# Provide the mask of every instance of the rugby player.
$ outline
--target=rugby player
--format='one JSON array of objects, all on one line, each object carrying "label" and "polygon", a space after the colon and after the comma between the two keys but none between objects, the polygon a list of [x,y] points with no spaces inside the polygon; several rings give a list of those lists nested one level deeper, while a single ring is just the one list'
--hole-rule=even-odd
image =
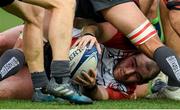
[{"label": "rugby player", "polygon": [[134,45],[142,51],[148,56],[156,61],[162,71],[169,77],[168,84],[175,87],[179,87],[180,85],[180,60],[178,56],[170,49],[163,44],[160,40],[155,29],[154,28],[147,19],[137,6],[136,7],[135,3],[130,0],[106,0],[102,1],[98,0],[77,0],[77,7],[76,16],[78,16],[86,18],[93,19],[98,22],[103,22],[107,20],[109,22],[113,25],[120,31],[126,35]]},{"label": "rugby player", "polygon": [[[78,46],[82,48],[88,43],[92,44],[97,42],[95,38],[92,35],[96,36],[99,42],[101,43],[102,53],[100,56],[97,71],[90,70],[89,73],[83,73],[82,76],[84,77],[78,76],[76,77],[74,82],[80,85],[84,88],[84,93],[91,97],[92,98],[98,100],[104,100],[111,99],[116,100],[133,98],[138,97],[143,97],[148,94],[147,93],[147,85],[142,85],[137,87],[137,90],[135,85],[140,84],[147,83],[148,81],[152,79],[159,73],[159,69],[156,63],[143,54],[139,52],[138,51],[125,36],[109,23],[105,22],[106,23],[102,23],[98,24],[99,30],[95,30],[100,32],[100,34],[99,35],[95,34],[98,32],[93,32],[92,29],[87,29],[88,27],[87,26],[85,31],[89,34],[89,36],[85,36],[77,40],[75,44],[72,46]],[[91,25],[90,28],[94,28]],[[134,97],[135,93],[137,95]],[[87,31],[87,30],[91,30],[92,31]],[[97,78],[96,76],[97,73]]]},{"label": "rugby player", "polygon": [[[34,89],[34,94],[33,101],[40,100],[45,100],[47,95],[43,95],[42,88],[47,88],[49,93],[58,97],[63,97],[63,98],[75,103],[80,99],[81,99],[81,95],[78,94],[68,82],[70,78],[69,62],[68,55],[71,39],[71,35],[75,6],[75,0],[62,0],[64,1],[58,0],[0,0],[0,6],[7,11],[21,18],[25,21],[24,35],[23,40],[24,38],[24,51],[29,69],[32,76],[33,85]],[[40,6],[50,11],[52,16],[47,20],[45,21],[49,23],[48,35],[49,34],[48,38],[52,47],[53,53],[53,60],[51,64],[51,69],[52,77],[49,84],[44,68],[43,61],[43,45],[42,41],[43,35],[42,31],[44,14],[44,10],[37,6]],[[69,90],[64,94],[63,90]],[[57,89],[60,85],[62,89]],[[38,94],[41,94],[40,98]]]},{"label": "rugby player", "polygon": [[[3,75],[0,79],[2,81],[1,84],[2,84],[1,87],[2,89],[0,90],[3,95],[2,94],[2,98],[4,97],[9,98],[7,97],[12,98],[34,98],[34,94],[33,96],[30,94],[32,90],[32,82],[30,79],[29,74],[28,76],[29,71],[26,65],[25,66],[26,61],[25,60],[24,55],[21,49],[22,49],[23,45],[22,38],[22,34],[18,39],[17,38],[17,36],[13,36],[15,37],[9,36],[4,35],[7,39],[10,38],[16,39],[18,40],[17,41],[16,43],[14,42],[10,42],[13,43],[15,43],[14,47],[14,49],[10,49],[4,52],[1,57],[0,59],[1,73]],[[44,46],[44,54],[45,52],[44,58],[46,62],[45,63],[45,68],[47,72],[46,78],[47,76],[50,80],[51,79],[50,74],[51,74],[50,70],[50,66],[52,58],[52,52],[49,43],[45,40],[46,42]],[[92,103],[92,100],[89,98],[79,93],[78,94],[82,97],[78,98],[80,97],[74,97],[73,95],[73,98],[77,98],[79,99],[75,99],[77,104],[88,104]],[[35,100],[38,101],[54,101],[55,99],[55,97],[48,94],[47,90],[45,89],[43,89],[47,96],[45,100]],[[7,30],[6,33],[7,35],[12,35],[11,32],[15,32],[20,30],[21,27],[21,31],[23,30],[23,26],[18,26],[20,27],[14,28],[15,31],[11,31],[11,29],[9,34],[7,34],[8,32]],[[22,69],[23,71],[23,73],[21,73],[13,78],[8,79],[8,77],[13,75],[17,73],[17,72]],[[17,91],[22,90],[21,92],[25,92],[24,94],[14,93],[14,91]],[[30,91],[26,94],[25,89]],[[17,80],[18,78],[18,77],[21,78],[22,77],[21,81],[20,80]],[[37,94],[41,97],[42,93]],[[7,85],[11,85],[13,87],[8,86],[8,90],[7,87]],[[74,34],[73,32],[73,35],[77,34],[76,33],[76,29]],[[17,85],[19,84],[22,83],[22,85],[21,86]],[[4,92],[6,91],[10,91],[6,93],[4,93]],[[16,82],[16,83],[14,83],[14,80]],[[74,102],[72,101],[72,103],[76,103]],[[11,82],[13,82],[13,83],[12,85]],[[14,34],[16,35],[18,34]],[[1,41],[3,41],[2,39]],[[24,79],[24,83],[23,81]],[[71,83],[70,81],[69,83]],[[28,83],[25,83],[26,82]],[[18,86],[20,87],[17,87]],[[21,95],[23,96],[20,96]],[[28,96],[29,95],[31,96]],[[29,97],[26,97],[27,96]]]},{"label": "rugby player", "polygon": [[[18,92],[17,95],[15,91],[19,92],[21,89],[22,88],[16,86],[20,86],[18,85],[24,81],[21,80],[25,80],[26,84],[24,82],[21,87],[25,87],[27,89],[23,89],[21,90],[26,90],[31,89],[28,91],[31,91],[32,87],[32,84],[27,85],[29,81],[30,84],[32,82],[28,79],[29,75],[25,75],[25,73],[20,73],[19,73],[12,77],[10,77],[8,76],[12,76],[8,74],[6,74],[5,78],[6,78],[8,79],[6,79],[1,81],[1,93],[3,94],[3,91],[10,91],[6,93],[7,94],[2,95],[2,98],[5,98],[9,96],[9,98],[19,98],[17,97],[23,98],[23,96],[19,96],[20,94],[18,95]],[[129,44],[128,40],[124,37],[121,36],[121,34],[117,33],[117,30],[113,28],[110,30],[115,34],[115,38],[120,39],[118,40],[117,41],[121,40],[120,41],[122,42],[122,45],[127,44],[125,43],[126,41],[128,45]],[[121,52],[125,54],[119,56],[118,58],[124,57],[122,58],[126,57],[124,56],[128,57],[127,53],[132,54],[132,52],[135,53],[130,49],[134,49],[134,46],[130,45],[126,46],[120,46],[119,48],[121,47],[123,49],[128,49],[131,51],[127,52],[129,51],[126,52],[122,50],[118,50],[117,48],[117,51],[123,51]],[[107,23],[107,25],[105,22],[106,30],[107,30],[112,27],[112,26]],[[114,58],[110,59],[105,58],[105,60],[110,60],[110,61],[114,60],[117,64],[117,59],[114,59],[116,57],[112,57]],[[30,98],[25,96],[31,95],[31,92],[27,92],[27,94],[21,94],[24,95],[24,98]],[[133,93],[134,93],[134,87],[136,86],[133,86],[133,88],[129,94],[129,95]],[[149,61],[147,57],[145,57],[145,63],[149,62]],[[123,97],[119,97],[119,99],[127,98],[127,96],[121,96]],[[20,71],[21,72],[21,71],[26,72],[24,71],[29,72],[26,69],[28,68],[26,68]],[[106,37],[104,40],[111,39],[111,38]],[[7,87],[6,89],[5,85],[9,85],[8,89]],[[26,77],[21,79],[20,78],[20,77]],[[49,59],[51,57],[45,57]],[[121,93],[122,92],[124,91],[120,91],[120,95]],[[49,51],[45,53],[50,53]],[[15,74],[17,71],[16,69],[16,72],[14,71]],[[118,46],[120,45],[116,45],[114,46]],[[106,34],[109,33],[108,31]],[[5,37],[8,38],[8,36]],[[150,63],[152,63],[151,60]],[[107,72],[104,73],[107,74]],[[127,88],[129,88],[128,85]],[[125,42],[122,41],[124,40]],[[142,56],[144,55],[139,55]],[[1,60],[2,62],[2,57]],[[44,60],[47,61],[49,60]],[[8,78],[6,77],[9,77],[10,78]],[[104,25],[103,23],[102,25]],[[15,38],[17,38],[16,36]],[[109,48],[108,50],[110,50]],[[118,56],[117,54],[116,56]],[[125,62],[127,62],[126,60]],[[17,79],[17,83],[16,81]],[[17,96],[15,96],[16,94]],[[11,84],[12,83],[14,84]],[[126,88],[126,85],[125,86]],[[14,87],[11,87],[12,86]]]},{"label": "rugby player", "polygon": [[[161,35],[164,40],[164,43],[169,47],[173,49],[177,54],[178,55],[180,55],[180,50],[179,45],[175,45],[178,44],[180,41],[180,40],[178,32],[179,22],[178,19],[180,14],[178,9],[178,1],[174,0],[170,1],[166,0],[155,0],[155,2],[153,6],[151,6],[155,8],[151,9],[151,13],[149,14],[149,18],[152,19],[154,19],[155,17],[154,23],[158,24],[158,20],[160,22],[158,27],[160,27],[162,31],[163,30]],[[167,82],[168,79],[166,75],[164,75],[161,71],[161,73],[158,77],[154,79],[152,85],[152,89],[151,89],[154,94],[148,96],[148,98],[167,98],[175,100],[180,100],[180,88],[178,87],[173,87],[168,85]],[[163,34],[164,31],[164,36]]]}]

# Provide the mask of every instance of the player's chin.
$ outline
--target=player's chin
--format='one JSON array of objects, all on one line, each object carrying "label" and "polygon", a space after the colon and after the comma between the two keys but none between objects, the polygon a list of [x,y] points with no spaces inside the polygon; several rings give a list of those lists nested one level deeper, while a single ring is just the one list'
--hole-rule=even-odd
[{"label": "player's chin", "polygon": [[137,84],[139,82],[136,80],[125,80],[121,82],[124,82],[122,83],[129,84]]}]

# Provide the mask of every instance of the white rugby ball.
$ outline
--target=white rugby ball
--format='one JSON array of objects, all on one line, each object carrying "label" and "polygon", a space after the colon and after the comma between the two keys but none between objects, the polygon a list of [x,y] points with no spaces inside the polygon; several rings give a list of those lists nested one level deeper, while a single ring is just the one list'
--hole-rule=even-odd
[{"label": "white rugby ball", "polygon": [[72,78],[74,78],[78,75],[81,75],[82,72],[88,72],[90,68],[91,69],[96,70],[97,65],[98,61],[98,54],[97,50],[95,46],[94,46],[90,49],[89,49],[86,47],[82,49],[78,49],[77,47],[70,49],[69,60],[70,58],[70,66],[71,74]]}]

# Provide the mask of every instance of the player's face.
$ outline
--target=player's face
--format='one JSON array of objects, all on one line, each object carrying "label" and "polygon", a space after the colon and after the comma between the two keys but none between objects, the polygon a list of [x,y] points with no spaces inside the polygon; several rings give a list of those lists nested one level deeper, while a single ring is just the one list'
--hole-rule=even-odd
[{"label": "player's face", "polygon": [[134,55],[126,59],[125,59],[119,63],[117,65],[115,69],[114,70],[114,76],[116,80],[126,83],[140,83],[145,79],[149,79],[147,78],[151,77],[152,73],[153,73],[154,65],[156,65],[156,63],[143,54],[136,54],[138,55]]}]

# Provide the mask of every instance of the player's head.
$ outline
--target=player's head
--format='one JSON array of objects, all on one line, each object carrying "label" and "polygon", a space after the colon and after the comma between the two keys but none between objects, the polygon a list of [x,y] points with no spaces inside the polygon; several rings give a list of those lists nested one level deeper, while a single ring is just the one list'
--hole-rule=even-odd
[{"label": "player's head", "polygon": [[140,54],[140,53],[131,56],[123,60],[118,63],[114,70],[114,76],[116,80],[126,83],[136,83],[140,84],[145,83],[157,76],[157,75],[160,71],[160,70],[157,64],[152,60],[143,54]]}]

